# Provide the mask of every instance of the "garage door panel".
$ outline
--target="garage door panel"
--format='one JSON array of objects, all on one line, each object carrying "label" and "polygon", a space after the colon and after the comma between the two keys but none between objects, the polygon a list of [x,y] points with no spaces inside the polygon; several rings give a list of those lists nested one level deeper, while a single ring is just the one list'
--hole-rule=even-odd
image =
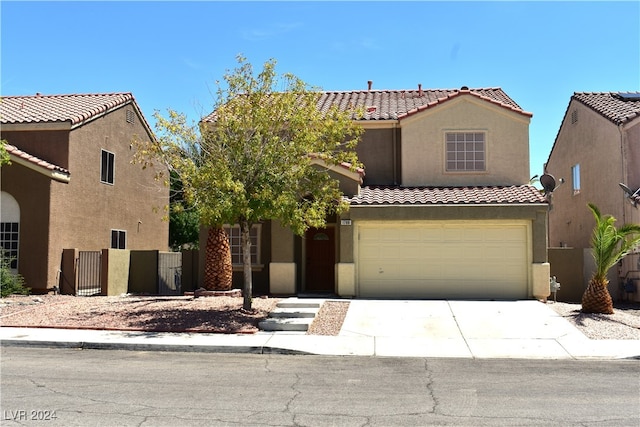
[{"label": "garage door panel", "polygon": [[472,224],[432,223],[407,226],[399,225],[360,225],[358,247],[358,295],[365,297],[427,298],[527,298],[528,260],[527,256],[528,234],[526,224],[506,223],[480,226]]}]

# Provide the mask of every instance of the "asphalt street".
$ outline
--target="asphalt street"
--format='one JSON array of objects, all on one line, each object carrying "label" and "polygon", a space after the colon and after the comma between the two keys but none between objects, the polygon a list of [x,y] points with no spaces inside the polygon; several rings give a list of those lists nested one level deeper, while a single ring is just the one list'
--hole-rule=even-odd
[{"label": "asphalt street", "polygon": [[1,353],[2,425],[91,426],[428,426],[640,426],[640,364],[634,360],[605,361],[569,360],[476,359],[315,356],[121,351],[3,347]]}]

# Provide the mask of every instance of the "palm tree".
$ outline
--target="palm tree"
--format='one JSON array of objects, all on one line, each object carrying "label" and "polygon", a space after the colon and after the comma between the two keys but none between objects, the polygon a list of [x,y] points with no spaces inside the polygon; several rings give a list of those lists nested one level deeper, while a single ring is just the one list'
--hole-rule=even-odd
[{"label": "palm tree", "polygon": [[596,222],[591,240],[592,246],[592,255],[594,259],[596,269],[582,297],[582,311],[588,313],[594,313],[613,314],[613,302],[607,288],[608,283],[607,274],[610,268],[620,261],[636,247],[640,244],[640,225],[634,224],[626,224],[618,228],[614,225],[616,219],[610,215],[602,216],[598,208],[589,202],[588,206],[594,215]]},{"label": "palm tree", "polygon": [[230,290],[232,287],[232,265],[230,247],[227,233],[223,227],[209,227],[206,248],[206,252],[204,272],[204,288],[208,290]]}]

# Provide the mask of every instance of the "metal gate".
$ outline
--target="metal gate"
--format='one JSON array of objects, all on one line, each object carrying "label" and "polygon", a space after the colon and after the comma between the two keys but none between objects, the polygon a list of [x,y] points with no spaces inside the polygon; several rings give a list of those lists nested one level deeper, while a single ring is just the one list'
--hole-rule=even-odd
[{"label": "metal gate", "polygon": [[181,295],[182,258],[182,254],[179,252],[160,252],[158,255],[158,293],[161,295]]},{"label": "metal gate", "polygon": [[76,285],[76,290],[75,294],[78,296],[89,296],[101,294],[101,251],[79,251],[79,255],[77,261],[77,267],[78,279]]}]

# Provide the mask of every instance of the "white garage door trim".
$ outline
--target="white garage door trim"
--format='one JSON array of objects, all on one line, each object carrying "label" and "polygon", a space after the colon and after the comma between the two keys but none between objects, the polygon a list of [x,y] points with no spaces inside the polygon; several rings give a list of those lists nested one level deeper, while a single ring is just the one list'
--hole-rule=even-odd
[{"label": "white garage door trim", "polygon": [[407,298],[488,299],[514,299],[527,298],[531,293],[531,221],[497,221],[357,221],[354,236],[354,258],[356,262],[356,292],[359,297]]}]

